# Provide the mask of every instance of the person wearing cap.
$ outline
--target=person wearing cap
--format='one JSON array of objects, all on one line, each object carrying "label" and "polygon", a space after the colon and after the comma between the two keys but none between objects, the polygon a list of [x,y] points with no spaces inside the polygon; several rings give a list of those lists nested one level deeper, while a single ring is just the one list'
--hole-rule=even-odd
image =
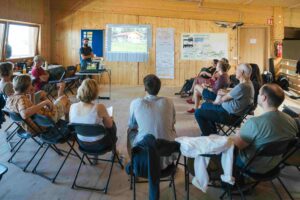
[{"label": "person wearing cap", "polygon": [[83,45],[80,49],[80,57],[81,65],[81,69],[86,69],[88,63],[93,61],[92,60],[92,59],[94,56],[92,48],[89,45],[88,47],[89,38],[84,38],[83,41]]}]

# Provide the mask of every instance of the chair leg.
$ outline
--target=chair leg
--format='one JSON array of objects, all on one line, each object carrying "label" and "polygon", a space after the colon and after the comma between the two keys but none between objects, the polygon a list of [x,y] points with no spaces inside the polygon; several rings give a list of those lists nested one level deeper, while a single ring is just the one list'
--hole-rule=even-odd
[{"label": "chair leg", "polygon": [[11,148],[10,152],[13,152],[14,150],[19,144],[23,139],[21,137],[20,140]]},{"label": "chair leg", "polygon": [[133,199],[136,200],[136,183],[135,176],[133,176]]},{"label": "chair leg", "polygon": [[108,187],[110,180],[113,167],[114,163],[114,161],[116,154],[114,153],[113,157],[111,163],[112,161],[111,166],[108,179],[105,187],[104,193],[106,194],[108,189]]},{"label": "chair leg", "polygon": [[173,188],[172,186],[173,190],[174,200],[177,200],[176,194],[176,190],[175,185],[174,175],[172,175],[172,184]]},{"label": "chair leg", "polygon": [[6,141],[9,142],[15,135],[16,134],[19,127],[17,126],[11,133],[7,134]]},{"label": "chair leg", "polygon": [[275,192],[279,198],[281,200],[282,200],[282,198],[278,191],[276,187],[272,181],[270,181],[273,188]]},{"label": "chair leg", "polygon": [[44,156],[50,147],[52,145],[47,144],[47,147],[40,158],[35,166],[32,171],[32,173],[36,173],[36,169]]},{"label": "chair leg", "polygon": [[291,194],[286,187],[282,180],[278,177],[277,178],[278,180],[286,192],[290,198],[291,200],[295,200],[294,199]]},{"label": "chair leg", "polygon": [[43,146],[41,144],[38,149],[29,161],[25,167],[24,166],[23,172],[25,172],[28,167],[36,156],[40,150]]},{"label": "chair leg", "polygon": [[185,191],[187,191],[187,168],[186,161],[186,157],[184,157],[184,169],[185,183]]},{"label": "chair leg", "polygon": [[12,125],[16,122],[13,122],[3,131],[6,132],[12,127]]},{"label": "chair leg", "polygon": [[113,153],[113,155],[114,153],[117,158],[118,162],[122,169],[124,169],[124,167],[120,159],[118,153],[117,155],[116,149]]},{"label": "chair leg", "polygon": [[[78,153],[74,148],[75,140],[72,145],[68,142],[67,143],[71,149],[79,159],[80,161],[81,157]],[[84,162],[83,160],[83,164],[87,164]]]},{"label": "chair leg", "polygon": [[242,200],[245,200],[245,198],[244,194],[241,189],[239,185],[237,183],[237,187],[238,191],[240,194]]},{"label": "chair leg", "polygon": [[81,158],[81,159],[77,172],[75,176],[75,178],[72,185],[72,189],[73,189],[77,186],[76,183],[77,178],[82,164],[83,160],[86,155],[84,153],[82,157]]},{"label": "chair leg", "polygon": [[59,169],[54,177],[53,176],[52,183],[54,183],[57,177],[65,163],[71,152],[73,148],[70,148],[70,149],[64,160],[60,166]]},{"label": "chair leg", "polygon": [[63,153],[54,145],[49,145],[51,149],[53,149],[59,156],[63,156]]},{"label": "chair leg", "polygon": [[24,139],[20,139],[23,140],[16,150],[9,159],[8,162],[11,162],[13,158],[19,150],[23,145],[24,144],[26,140]]},{"label": "chair leg", "polygon": [[132,179],[133,176],[131,171],[130,176],[130,190],[134,189],[133,188],[133,179],[132,181],[133,177]]}]

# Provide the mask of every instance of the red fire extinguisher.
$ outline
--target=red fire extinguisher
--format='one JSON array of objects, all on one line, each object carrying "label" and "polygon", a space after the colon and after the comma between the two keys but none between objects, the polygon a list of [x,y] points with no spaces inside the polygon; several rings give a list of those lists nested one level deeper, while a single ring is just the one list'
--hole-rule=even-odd
[{"label": "red fire extinguisher", "polygon": [[277,52],[277,55],[275,55],[279,58],[282,58],[282,42],[277,42],[276,48]]}]

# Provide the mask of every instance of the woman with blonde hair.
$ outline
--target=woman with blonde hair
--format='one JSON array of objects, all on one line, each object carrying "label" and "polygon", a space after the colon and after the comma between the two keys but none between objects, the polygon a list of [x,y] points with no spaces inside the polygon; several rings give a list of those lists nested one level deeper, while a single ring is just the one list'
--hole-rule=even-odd
[{"label": "woman with blonde hair", "polygon": [[[92,150],[99,151],[106,148],[103,144],[105,144],[104,140],[107,140],[106,145],[110,146],[112,141],[116,142],[117,140],[116,131],[116,127],[114,122],[112,118],[108,113],[105,106],[99,103],[95,103],[94,101],[98,96],[99,88],[98,90],[98,85],[96,81],[92,79],[85,79],[82,83],[77,92],[77,98],[80,102],[71,105],[69,116],[70,123],[93,124],[98,124],[104,126],[108,130],[109,134],[104,136],[104,135],[89,137],[84,136],[77,134],[78,142],[86,148]],[[101,140],[101,145],[99,144]]]}]

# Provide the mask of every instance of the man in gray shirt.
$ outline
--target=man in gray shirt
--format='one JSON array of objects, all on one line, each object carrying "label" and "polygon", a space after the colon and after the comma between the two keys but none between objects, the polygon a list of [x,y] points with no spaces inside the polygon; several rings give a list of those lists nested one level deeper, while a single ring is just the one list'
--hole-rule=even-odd
[{"label": "man in gray shirt", "polygon": [[[134,146],[143,139],[145,135],[150,134],[154,135],[155,139],[164,139],[170,141],[174,141],[176,136],[175,127],[175,109],[172,100],[164,97],[158,97],[157,95],[159,92],[161,85],[161,81],[156,75],[151,74],[144,77],[144,84],[147,95],[142,98],[138,98],[132,101],[130,107],[130,114],[128,126],[129,126],[128,135],[127,145],[129,156],[131,151],[131,147]],[[169,159],[164,159],[161,164],[162,168],[164,168],[173,162],[173,158]]]},{"label": "man in gray shirt", "polygon": [[197,109],[195,113],[195,117],[204,136],[217,133],[217,131],[215,123],[220,123],[228,125],[233,124],[245,111],[253,102],[254,98],[254,90],[252,82],[250,80],[251,72],[252,72],[250,64],[240,64],[236,70],[236,76],[240,83],[236,86],[228,93],[223,90],[219,90],[218,94],[221,98],[218,104],[207,102],[203,103],[200,109]]},{"label": "man in gray shirt", "polygon": [[[263,108],[263,112],[260,116],[256,116],[249,119],[246,122],[241,128],[239,134],[233,136],[234,142],[239,149],[239,153],[237,159],[237,166],[243,167],[253,156],[258,148],[265,144],[272,142],[286,140],[295,137],[298,132],[298,128],[295,120],[286,114],[278,110],[278,108],[284,100],[284,92],[278,85],[274,84],[266,84],[260,89],[258,97],[258,105]],[[261,157],[253,162],[250,167],[253,172],[260,173],[264,173],[270,170],[277,165],[280,160],[280,155],[275,157]]]}]

